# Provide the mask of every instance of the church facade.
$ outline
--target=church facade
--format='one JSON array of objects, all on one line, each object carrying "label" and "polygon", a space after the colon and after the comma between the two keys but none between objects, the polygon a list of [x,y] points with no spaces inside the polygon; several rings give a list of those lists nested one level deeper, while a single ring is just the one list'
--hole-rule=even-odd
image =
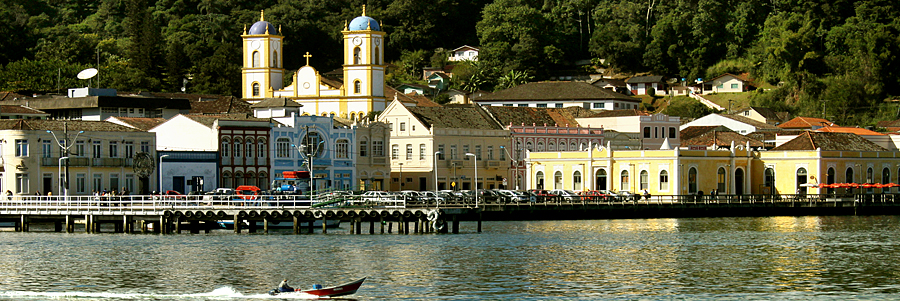
[{"label": "church facade", "polygon": [[281,97],[290,99],[302,105],[301,109],[303,115],[335,116],[358,121],[371,112],[379,112],[385,109],[389,101],[385,97],[384,73],[386,67],[384,61],[384,34],[376,20],[365,15],[365,6],[363,13],[344,26],[342,31],[343,39],[343,82],[322,76],[315,68],[309,65],[311,54],[305,53],[306,64],[294,73],[289,86],[284,86],[283,52],[282,45],[283,37],[275,26],[264,20],[262,13],[260,20],[252,25],[249,31],[245,30],[243,36],[242,96],[245,101],[255,103],[267,98]]}]

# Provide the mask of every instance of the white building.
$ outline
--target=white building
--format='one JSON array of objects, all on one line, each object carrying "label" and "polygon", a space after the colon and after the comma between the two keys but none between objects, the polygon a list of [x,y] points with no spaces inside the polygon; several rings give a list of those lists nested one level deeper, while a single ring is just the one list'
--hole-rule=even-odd
[{"label": "white building", "polygon": [[684,124],[680,126],[679,130],[692,126],[724,126],[740,134],[744,135],[758,131],[780,131],[781,129],[775,126],[754,120],[746,117],[731,115],[710,114],[705,116]]},{"label": "white building", "polygon": [[[131,194],[146,193],[155,187],[157,173],[152,168],[156,154],[155,134],[103,121],[10,120],[0,120],[0,153],[2,157],[0,168],[0,191],[9,191],[16,195],[48,194],[63,195],[65,191],[64,179],[68,178],[68,195],[91,195],[93,191],[114,190]],[[146,153],[148,162],[137,160],[144,166],[149,163],[148,169],[135,168],[138,153]],[[68,147],[68,154],[63,150]]]},{"label": "white building", "polygon": [[488,106],[507,106],[548,108],[581,107],[594,110],[608,110],[637,109],[641,103],[640,99],[621,94],[583,82],[554,81],[550,82],[542,82],[528,83],[511,88],[480,96],[472,100],[478,104]]},{"label": "white building", "polygon": [[464,61],[477,61],[478,59],[479,49],[468,45],[465,45],[452,50],[450,56],[448,60],[453,62]]},{"label": "white building", "polygon": [[640,149],[651,150],[659,150],[667,140],[670,148],[677,148],[680,144],[680,137],[679,133],[680,117],[661,114],[651,114],[635,110],[620,110],[622,111],[603,112],[593,117],[583,118],[576,118],[576,120],[581,126],[585,126],[593,128],[602,128],[624,133],[640,133]]}]

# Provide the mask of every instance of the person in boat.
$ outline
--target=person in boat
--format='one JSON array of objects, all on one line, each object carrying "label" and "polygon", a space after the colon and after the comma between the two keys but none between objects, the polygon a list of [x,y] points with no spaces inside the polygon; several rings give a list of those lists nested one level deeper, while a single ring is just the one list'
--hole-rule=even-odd
[{"label": "person in boat", "polygon": [[280,292],[289,292],[294,291],[294,289],[288,285],[288,280],[286,279],[284,279],[280,284],[278,288]]}]

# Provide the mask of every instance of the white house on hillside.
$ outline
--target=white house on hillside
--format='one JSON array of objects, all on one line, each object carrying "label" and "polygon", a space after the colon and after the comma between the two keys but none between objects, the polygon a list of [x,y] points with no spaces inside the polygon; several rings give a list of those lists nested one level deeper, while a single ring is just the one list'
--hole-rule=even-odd
[{"label": "white house on hillside", "polygon": [[465,45],[452,50],[448,61],[458,62],[456,61],[477,61],[478,57],[479,49],[468,45]]}]

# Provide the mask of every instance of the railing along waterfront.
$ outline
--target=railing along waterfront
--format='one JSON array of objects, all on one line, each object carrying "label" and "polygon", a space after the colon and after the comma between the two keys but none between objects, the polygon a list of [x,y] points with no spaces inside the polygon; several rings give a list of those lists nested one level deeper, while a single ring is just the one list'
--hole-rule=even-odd
[{"label": "railing along waterfront", "polygon": [[[0,211],[13,214],[22,211],[40,212],[65,211],[88,211],[101,212],[106,211],[127,212],[206,209],[226,209],[244,210],[329,208],[333,207],[348,208],[413,208],[444,207],[474,207],[474,200],[470,198],[462,198],[447,200],[410,199],[401,196],[390,198],[365,198],[358,196],[341,196],[328,193],[316,196],[311,200],[308,196],[292,195],[177,195],[77,196],[12,196],[0,197]],[[864,194],[842,195],[809,194],[805,195],[657,195],[646,197],[638,195],[613,197],[605,196],[538,196],[522,201],[515,202],[497,198],[480,197],[480,206],[531,206],[554,205],[636,205],[689,204],[756,204],[799,203],[824,204],[838,202],[877,203],[894,203],[900,200],[900,194]]]},{"label": "railing along waterfront", "polygon": [[194,195],[177,196],[165,195],[129,195],[127,196],[14,196],[0,198],[0,213],[9,214],[15,214],[23,211],[36,212],[76,211],[89,212],[157,212],[171,210],[215,209],[220,210],[261,210],[284,209],[305,209],[329,206],[338,207],[381,208],[407,208],[405,199],[382,199],[378,200],[352,199],[339,199],[325,196],[311,200],[307,197],[299,196],[251,196],[235,195],[231,196],[223,195],[214,197]]}]

